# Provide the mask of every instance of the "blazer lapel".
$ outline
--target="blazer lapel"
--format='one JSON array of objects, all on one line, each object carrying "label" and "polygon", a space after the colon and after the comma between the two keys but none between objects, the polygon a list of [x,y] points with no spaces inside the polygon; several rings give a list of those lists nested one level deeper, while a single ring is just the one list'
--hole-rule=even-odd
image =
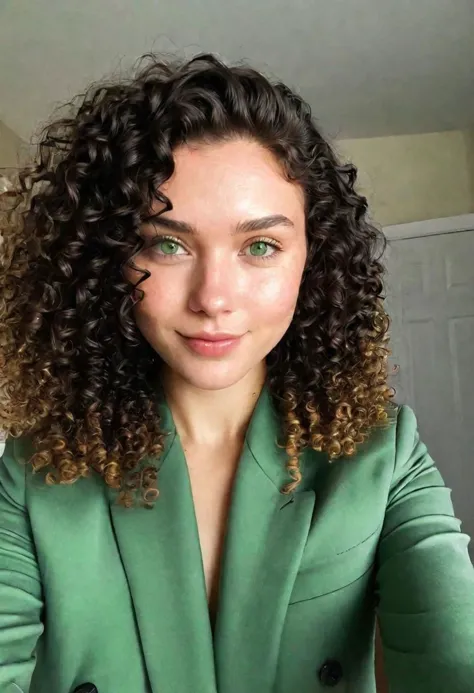
[{"label": "blazer lapel", "polygon": [[171,432],[164,451],[157,463],[160,495],[152,509],[124,509],[114,503],[115,497],[109,489],[111,519],[128,581],[151,691],[155,693],[165,690],[234,693],[250,692],[269,693],[273,690],[283,626],[292,589],[299,567],[310,527],[315,501],[314,491],[301,485],[291,496],[281,494],[280,489],[288,479],[286,468],[286,453],[275,445],[280,428],[267,386],[260,395],[248,429],[234,484],[222,562],[214,643],[210,623],[201,550],[191,487],[186,461],[169,409],[164,401],[160,402],[162,427]]},{"label": "blazer lapel", "polygon": [[199,540],[186,463],[169,411],[164,404],[161,409],[163,427],[171,432],[164,452],[158,461],[158,480],[160,495],[152,509],[138,508],[125,509],[114,503],[115,498],[109,491],[111,516],[117,542],[128,581],[151,692],[156,693],[166,690],[216,692],[212,639]]},{"label": "blazer lapel", "polygon": [[281,488],[288,479],[285,451],[277,447],[276,442],[280,430],[278,418],[273,408],[269,392],[266,386],[260,396],[248,430],[234,485],[221,575],[219,605],[215,636],[215,650],[217,685],[220,693],[241,693],[245,691],[272,692],[274,687],[282,630],[292,589],[299,567],[310,527],[315,501],[315,491],[303,488],[288,496],[280,493]]}]

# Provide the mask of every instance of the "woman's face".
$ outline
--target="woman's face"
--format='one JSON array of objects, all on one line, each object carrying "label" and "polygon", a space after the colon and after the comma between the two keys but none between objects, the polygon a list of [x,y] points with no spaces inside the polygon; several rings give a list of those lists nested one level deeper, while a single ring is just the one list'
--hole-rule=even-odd
[{"label": "woman's face", "polygon": [[[183,145],[175,150],[175,173],[160,189],[171,199],[174,208],[141,229],[146,245],[135,260],[136,266],[150,271],[151,276],[139,285],[145,296],[135,307],[137,326],[174,375],[199,389],[216,390],[231,387],[254,370],[260,372],[265,357],[280,340],[292,321],[306,256],[304,197],[300,186],[287,181],[275,158],[259,144],[250,140],[234,140],[226,143]],[[128,277],[134,282],[142,275],[129,269]],[[164,206],[157,202],[153,211],[158,212]]]}]

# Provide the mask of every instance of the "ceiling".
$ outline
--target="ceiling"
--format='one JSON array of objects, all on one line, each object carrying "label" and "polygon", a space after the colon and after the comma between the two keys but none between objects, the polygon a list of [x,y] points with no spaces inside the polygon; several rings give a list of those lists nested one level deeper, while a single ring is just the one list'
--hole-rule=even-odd
[{"label": "ceiling", "polygon": [[325,132],[332,137],[369,137],[456,129],[474,127],[474,0],[273,0],[70,0],[0,0],[0,119],[26,141],[50,115],[52,109],[86,87],[93,80],[126,71],[139,56],[149,50],[174,52],[187,57],[202,51],[217,52],[225,61],[244,60],[273,77],[286,81],[310,102],[313,112]]}]

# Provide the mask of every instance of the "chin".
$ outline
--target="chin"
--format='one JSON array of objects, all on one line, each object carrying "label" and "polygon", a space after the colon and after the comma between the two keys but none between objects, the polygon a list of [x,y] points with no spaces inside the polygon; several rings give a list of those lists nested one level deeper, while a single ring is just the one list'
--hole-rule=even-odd
[{"label": "chin", "polygon": [[219,369],[208,368],[204,367],[199,372],[187,373],[181,373],[181,378],[194,388],[203,390],[212,391],[222,390],[231,387],[240,381],[247,373],[233,369],[223,372]]},{"label": "chin", "polygon": [[192,387],[197,389],[209,391],[216,391],[225,389],[231,387],[242,380],[255,366],[253,365],[249,366],[229,360],[224,361],[198,360],[193,359],[191,363],[178,362],[180,363],[167,362],[168,367],[173,374]]}]

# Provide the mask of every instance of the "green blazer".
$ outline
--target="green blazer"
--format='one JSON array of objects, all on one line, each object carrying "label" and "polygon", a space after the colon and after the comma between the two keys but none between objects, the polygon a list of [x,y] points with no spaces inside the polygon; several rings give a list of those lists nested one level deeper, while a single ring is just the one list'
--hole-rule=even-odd
[{"label": "green blazer", "polygon": [[389,428],[376,429],[354,458],[328,462],[326,454],[307,451],[302,460],[304,482],[291,497],[279,493],[287,478],[285,452],[277,447],[278,422],[266,387],[260,396],[248,430],[235,482],[222,568],[218,617],[214,634],[210,626],[200,546],[187,465],[168,407],[161,403],[164,427],[170,431],[165,450],[158,461],[160,496],[153,509],[118,507],[114,494],[96,474],[69,486],[49,487],[25,465],[18,464],[32,452],[26,439],[8,440],[0,469],[0,692],[70,693],[82,683],[93,682],[100,693],[318,693],[332,688],[339,693],[374,693],[374,621],[378,614],[391,693],[468,693],[474,690],[474,571],[467,553],[468,540],[454,516],[449,492],[418,434],[415,415],[407,405],[399,407]]}]

